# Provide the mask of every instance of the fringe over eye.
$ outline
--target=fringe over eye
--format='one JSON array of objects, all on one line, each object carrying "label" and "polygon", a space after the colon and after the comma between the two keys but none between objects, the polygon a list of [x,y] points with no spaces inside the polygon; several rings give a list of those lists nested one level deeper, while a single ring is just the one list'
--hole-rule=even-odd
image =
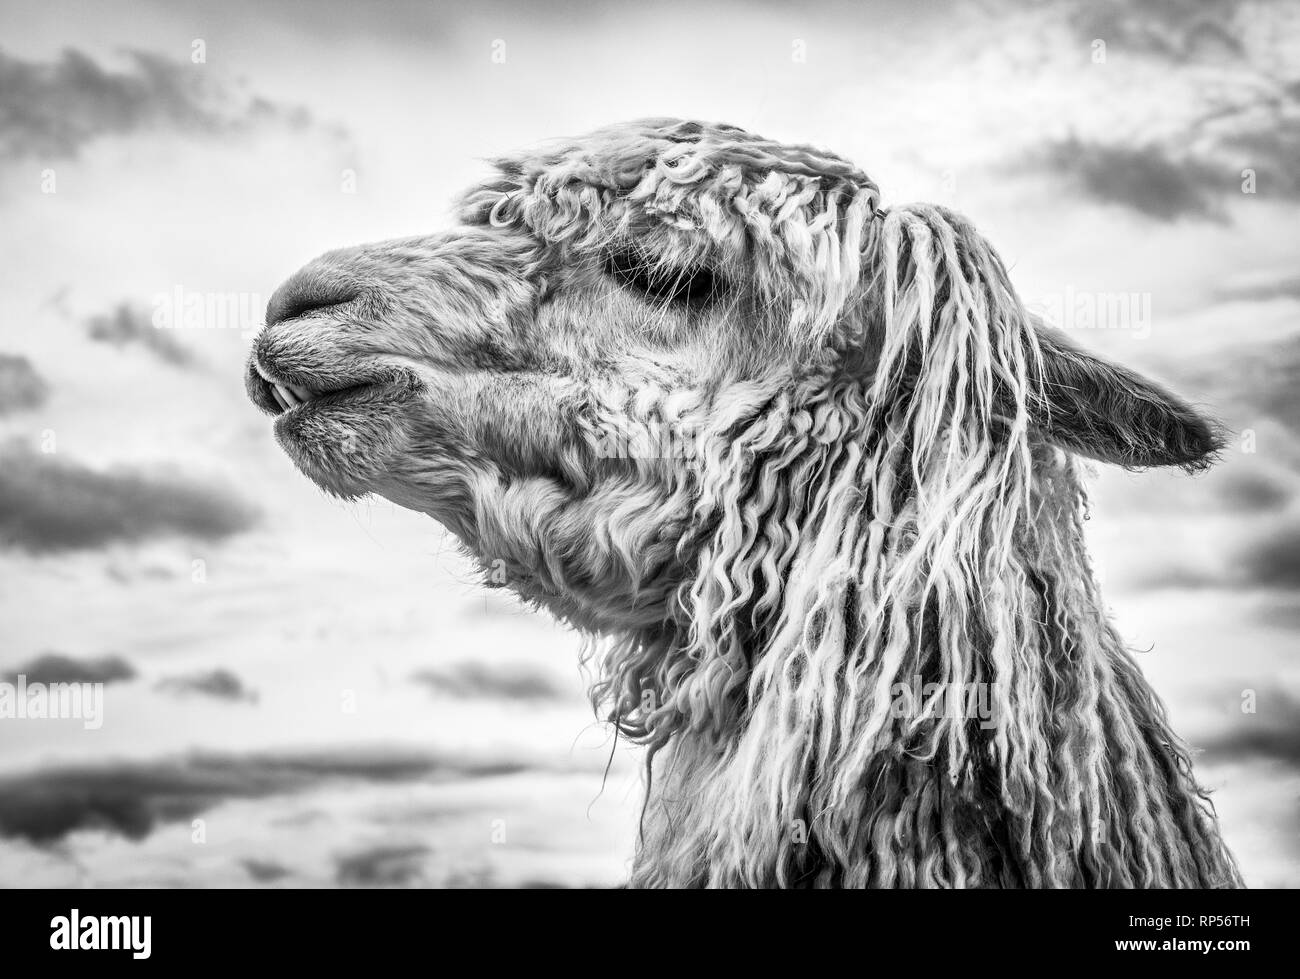
[{"label": "fringe over eye", "polygon": [[605,254],[604,271],[619,284],[640,293],[652,302],[681,304],[696,307],[702,307],[727,296],[732,286],[723,277],[704,266],[677,268],[660,264],[634,249],[621,249]]}]

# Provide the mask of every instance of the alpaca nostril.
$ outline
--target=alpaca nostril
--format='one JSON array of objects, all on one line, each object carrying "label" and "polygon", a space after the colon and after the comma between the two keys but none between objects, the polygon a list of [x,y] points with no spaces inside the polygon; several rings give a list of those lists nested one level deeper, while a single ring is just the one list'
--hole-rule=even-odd
[{"label": "alpaca nostril", "polygon": [[267,327],[305,314],[350,302],[357,297],[358,292],[354,287],[331,278],[326,278],[317,270],[306,270],[293,276],[273,294],[267,306],[266,321]]}]

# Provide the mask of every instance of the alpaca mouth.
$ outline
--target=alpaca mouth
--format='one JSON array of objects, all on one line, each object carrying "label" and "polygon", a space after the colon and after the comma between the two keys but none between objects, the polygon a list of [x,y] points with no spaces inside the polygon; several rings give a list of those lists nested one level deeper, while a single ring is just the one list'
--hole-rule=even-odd
[{"label": "alpaca mouth", "polygon": [[358,397],[400,380],[394,377],[380,376],[308,384],[296,383],[276,376],[261,366],[255,358],[250,361],[247,382],[250,397],[258,407],[267,413],[279,417],[346,404]]},{"label": "alpaca mouth", "polygon": [[344,395],[370,385],[368,384],[355,384],[340,388],[324,389],[304,386],[277,379],[255,362],[252,365],[261,383],[261,406],[274,405],[276,414],[282,414],[323,398]]}]

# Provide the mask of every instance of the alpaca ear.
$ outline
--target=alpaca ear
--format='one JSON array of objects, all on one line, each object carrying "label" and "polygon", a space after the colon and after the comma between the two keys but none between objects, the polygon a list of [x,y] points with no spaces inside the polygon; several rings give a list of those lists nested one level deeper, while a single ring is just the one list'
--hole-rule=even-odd
[{"label": "alpaca ear", "polygon": [[1191,472],[1209,467],[1224,444],[1221,426],[1158,384],[1125,367],[1099,357],[1079,347],[1061,331],[1036,320],[1034,325],[1042,355],[1042,397],[1030,411],[1054,443],[1092,458],[1130,468],[1179,466]]}]

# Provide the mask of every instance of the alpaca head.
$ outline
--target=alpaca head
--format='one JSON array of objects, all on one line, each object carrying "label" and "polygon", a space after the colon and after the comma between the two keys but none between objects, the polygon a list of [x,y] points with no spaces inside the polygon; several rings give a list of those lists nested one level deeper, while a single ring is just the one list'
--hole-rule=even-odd
[{"label": "alpaca head", "polygon": [[[875,436],[904,426],[908,465],[876,493],[904,495],[931,487],[946,501],[957,471],[943,475],[944,458],[978,452],[987,466],[1007,459],[989,445],[1050,444],[1124,466],[1201,465],[1216,447],[1213,428],[1182,401],[1126,369],[1102,361],[1026,318],[992,249],[962,219],[942,209],[918,205],[881,212],[877,187],[859,169],[832,154],[760,139],[734,127],[648,119],[498,161],[494,176],[465,194],[452,231],[331,251],[294,274],[273,296],[246,372],[249,394],[275,421],[275,436],[300,469],[322,488],[346,498],[372,492],[432,516],[454,531],[482,564],[490,584],[504,584],[592,632],[660,631],[702,601],[740,606],[790,580],[776,541],[812,519],[829,453],[868,452]],[[727,533],[742,547],[768,538],[767,556],[712,598],[698,580]],[[762,526],[776,496],[811,495],[786,511],[791,527]],[[761,616],[747,615],[740,630],[764,629]],[[791,478],[764,483],[779,462]]]}]

